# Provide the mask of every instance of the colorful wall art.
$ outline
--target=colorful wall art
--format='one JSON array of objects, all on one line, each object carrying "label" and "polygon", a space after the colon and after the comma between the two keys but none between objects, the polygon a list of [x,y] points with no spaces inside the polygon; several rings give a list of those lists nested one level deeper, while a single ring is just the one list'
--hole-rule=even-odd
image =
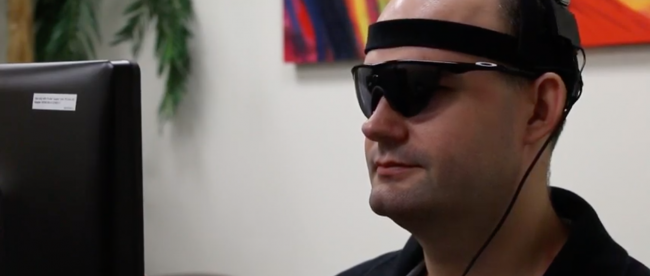
[{"label": "colorful wall art", "polygon": [[[286,62],[295,63],[313,63],[362,59],[368,25],[376,21],[379,14],[390,0],[284,0],[284,56]],[[650,0],[572,0],[570,8],[574,13],[578,22],[584,48],[650,43]]]}]

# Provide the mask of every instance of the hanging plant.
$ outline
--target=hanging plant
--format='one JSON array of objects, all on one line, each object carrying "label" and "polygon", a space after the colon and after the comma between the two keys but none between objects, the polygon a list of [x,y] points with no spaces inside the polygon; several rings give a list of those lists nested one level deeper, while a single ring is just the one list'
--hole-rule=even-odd
[{"label": "hanging plant", "polygon": [[35,37],[34,52],[35,61],[40,62],[65,61],[74,61],[94,59],[96,57],[95,48],[95,43],[101,42],[101,38],[96,13],[100,0],[36,0],[34,16]]},{"label": "hanging plant", "polygon": [[[165,92],[162,100],[159,105],[159,118],[163,121],[170,119],[174,116],[181,101],[186,91],[186,86],[190,71],[191,61],[188,44],[192,34],[189,29],[189,25],[193,17],[193,9],[191,0],[133,0],[123,12],[127,22],[116,34],[111,44],[115,45],[127,42],[132,43],[132,54],[138,58],[145,35],[153,24],[156,34],[155,55],[158,60],[158,74],[166,79]],[[101,0],[36,0],[34,16],[35,38],[34,54],[36,61],[69,61],[88,60],[96,58],[95,45],[102,42],[100,30],[96,14]]]},{"label": "hanging plant", "polygon": [[189,74],[191,61],[188,44],[192,34],[188,27],[193,15],[193,9],[191,0],[136,0],[125,10],[125,14],[128,18],[127,24],[119,31],[113,45],[128,41],[133,43],[132,51],[134,56],[138,55],[146,32],[150,24],[155,23],[156,36],[155,49],[155,54],[158,59],[158,75],[166,75],[166,90],[162,101],[159,107],[159,113],[162,119],[168,119],[173,117],[184,95]]}]

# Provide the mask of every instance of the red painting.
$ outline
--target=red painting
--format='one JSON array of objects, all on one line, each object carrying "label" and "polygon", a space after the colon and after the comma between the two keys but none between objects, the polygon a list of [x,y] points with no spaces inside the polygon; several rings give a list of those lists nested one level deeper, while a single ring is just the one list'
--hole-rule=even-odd
[{"label": "red painting", "polygon": [[578,23],[583,45],[587,48],[592,47],[635,44],[650,43],[650,0],[572,0],[570,8],[575,15]]}]

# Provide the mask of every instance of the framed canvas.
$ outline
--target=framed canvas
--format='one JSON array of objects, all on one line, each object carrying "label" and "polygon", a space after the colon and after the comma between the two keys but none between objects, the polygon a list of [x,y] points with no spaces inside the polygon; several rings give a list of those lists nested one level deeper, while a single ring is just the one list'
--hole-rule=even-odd
[{"label": "framed canvas", "polygon": [[650,43],[650,0],[572,0],[570,8],[574,14],[578,23],[583,45],[586,48],[608,46],[620,45],[643,44]]},{"label": "framed canvas", "polygon": [[[390,0],[284,0],[284,58],[286,62],[295,63],[314,63],[362,59],[364,55],[363,50],[367,34],[367,26],[376,21],[380,13]],[[650,0],[573,0],[570,7],[577,19],[582,39],[584,48],[650,43]]]}]

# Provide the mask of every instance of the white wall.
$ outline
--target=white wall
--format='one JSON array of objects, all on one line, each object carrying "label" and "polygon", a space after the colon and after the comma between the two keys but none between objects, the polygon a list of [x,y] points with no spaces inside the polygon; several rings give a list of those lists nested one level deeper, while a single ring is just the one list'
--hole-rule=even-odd
[{"label": "white wall", "polygon": [[[139,61],[143,71],[145,185],[147,274],[178,272],[209,272],[248,276],[278,276],[331,275],[360,261],[402,246],[407,234],[387,220],[374,216],[367,205],[369,187],[363,156],[361,126],[363,119],[357,105],[349,72],[350,64],[297,68],[282,62],[282,1],[257,0],[237,1],[213,0],[194,0],[197,16],[194,46],[194,73],[189,94],[174,125],[160,134],[157,127],[156,110],[164,85],[156,76],[151,39]],[[650,202],[650,60],[649,47],[590,51],[585,77],[586,84],[583,98],[575,108],[558,147],[553,165],[552,184],[570,188],[583,196],[595,206],[611,234],[641,260],[650,263]],[[124,0],[105,1],[104,24],[106,38],[117,29],[115,16],[121,13]],[[102,58],[129,58],[128,46],[101,49]]]}]

